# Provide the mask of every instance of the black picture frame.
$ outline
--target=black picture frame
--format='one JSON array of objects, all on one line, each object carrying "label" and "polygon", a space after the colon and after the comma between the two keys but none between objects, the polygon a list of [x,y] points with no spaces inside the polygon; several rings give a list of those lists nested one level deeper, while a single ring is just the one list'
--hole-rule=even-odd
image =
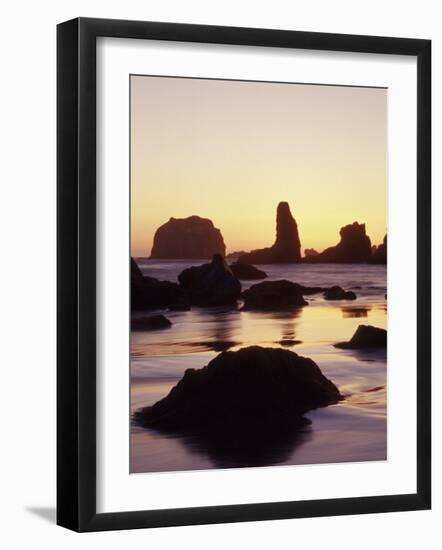
[{"label": "black picture frame", "polygon": [[[58,323],[57,352],[57,524],[78,532],[311,517],[430,509],[431,504],[431,428],[430,305],[431,261],[430,257],[431,197],[431,41],[418,39],[345,35],[277,30],[82,18],[58,24],[57,33],[58,58],[57,63],[57,139],[58,179],[57,308]],[[106,37],[290,48],[415,56],[417,60],[417,353],[416,361],[417,375],[417,493],[366,497],[234,505],[108,513],[96,513],[96,290],[96,94],[96,37]]]}]

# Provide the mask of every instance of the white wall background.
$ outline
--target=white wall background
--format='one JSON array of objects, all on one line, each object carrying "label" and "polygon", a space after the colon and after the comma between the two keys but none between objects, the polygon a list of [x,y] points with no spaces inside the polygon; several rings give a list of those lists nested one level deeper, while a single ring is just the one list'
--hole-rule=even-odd
[{"label": "white wall background", "polygon": [[79,16],[100,17],[275,28],[315,31],[429,38],[433,39],[433,143],[434,281],[441,279],[440,213],[441,199],[441,176],[442,18],[439,0],[388,2],[384,0],[361,2],[350,0],[282,1],[225,0],[216,2],[197,0],[164,0],[160,2],[141,2],[133,0],[83,0],[56,2],[28,1],[5,4],[2,9],[0,106],[1,172],[0,228],[2,268],[0,272],[1,356],[0,401],[1,442],[0,465],[0,544],[9,549],[40,545],[48,549],[93,548],[98,544],[110,549],[131,546],[157,548],[256,548],[305,546],[309,548],[369,549],[378,548],[438,548],[441,540],[442,503],[440,466],[442,459],[440,344],[442,306],[440,284],[434,284],[434,392],[434,511],[393,514],[298,520],[77,535],[55,526],[55,132],[55,24]]}]

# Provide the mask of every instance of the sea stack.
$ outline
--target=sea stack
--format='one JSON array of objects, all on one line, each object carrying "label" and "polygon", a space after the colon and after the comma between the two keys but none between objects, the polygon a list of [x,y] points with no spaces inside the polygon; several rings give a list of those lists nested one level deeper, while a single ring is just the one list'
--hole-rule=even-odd
[{"label": "sea stack", "polygon": [[277,207],[276,226],[276,240],[272,247],[254,250],[249,253],[243,255],[238,258],[238,263],[264,264],[295,263],[301,261],[301,245],[299,237],[297,224],[291,213],[288,202],[280,202]]},{"label": "sea stack", "polygon": [[372,263],[379,264],[386,264],[387,262],[387,236],[386,234],[383,240],[383,243],[376,247],[376,249],[373,253],[371,260]]},{"label": "sea stack", "polygon": [[155,233],[153,245],[150,257],[153,259],[211,259],[215,253],[224,257],[226,250],[222,234],[219,229],[215,228],[213,222],[209,219],[202,218],[194,215],[187,218],[179,219],[171,217],[168,222],[159,227]]},{"label": "sea stack", "polygon": [[321,253],[315,256],[306,256],[303,261],[318,263],[367,263],[371,261],[372,252],[370,239],[366,233],[365,224],[361,224],[355,222],[341,228],[340,233],[340,242],[335,246],[328,248]]}]

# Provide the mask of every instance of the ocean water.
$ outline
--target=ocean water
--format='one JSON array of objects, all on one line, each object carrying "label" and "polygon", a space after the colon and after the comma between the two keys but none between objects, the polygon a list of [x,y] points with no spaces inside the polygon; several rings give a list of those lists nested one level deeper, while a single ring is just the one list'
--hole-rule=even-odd
[{"label": "ocean water", "polygon": [[[163,311],[173,324],[170,329],[155,331],[134,331],[131,336],[131,411],[151,405],[168,393],[189,367],[201,368],[224,349],[235,350],[252,345],[283,347],[314,360],[325,375],[335,383],[346,398],[338,404],[306,413],[311,423],[298,432],[291,440],[277,441],[265,433],[248,449],[232,448],[186,437],[171,436],[132,425],[130,443],[131,473],[144,472],[176,471],[249,466],[309,464],[386,460],[387,455],[386,418],[387,392],[387,359],[385,351],[342,350],[334,347],[333,343],[349,340],[360,323],[387,328],[386,267],[379,265],[294,264],[257,266],[269,275],[268,280],[286,279],[307,286],[326,286],[339,285],[358,294],[356,301],[325,301],[320,294],[306,297],[309,305],[292,312],[241,312],[239,307],[200,308],[194,307],[188,312]],[[175,281],[182,270],[201,261],[162,261],[137,258],[137,262],[143,273],[161,279]],[[243,290],[260,281],[242,281]]]}]

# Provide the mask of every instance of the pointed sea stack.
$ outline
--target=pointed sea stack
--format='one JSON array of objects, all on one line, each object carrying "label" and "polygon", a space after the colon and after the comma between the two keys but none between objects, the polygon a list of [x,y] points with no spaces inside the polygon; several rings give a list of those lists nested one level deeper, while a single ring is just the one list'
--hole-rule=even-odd
[{"label": "pointed sea stack", "polygon": [[341,240],[336,246],[328,248],[318,255],[305,257],[303,261],[311,263],[367,263],[371,261],[372,252],[370,239],[366,233],[365,224],[360,224],[355,222],[341,228],[340,233]]},{"label": "pointed sea stack", "polygon": [[254,250],[238,258],[238,263],[263,264],[295,263],[301,261],[301,245],[299,237],[297,224],[291,213],[288,202],[280,202],[277,207],[276,228],[276,240],[272,247]]},{"label": "pointed sea stack", "polygon": [[187,218],[178,219],[171,217],[168,222],[159,227],[155,233],[153,245],[150,258],[155,259],[211,259],[214,254],[219,254],[224,258],[226,249],[222,235],[219,229],[215,228],[213,222],[209,219],[202,218],[194,215]]}]

